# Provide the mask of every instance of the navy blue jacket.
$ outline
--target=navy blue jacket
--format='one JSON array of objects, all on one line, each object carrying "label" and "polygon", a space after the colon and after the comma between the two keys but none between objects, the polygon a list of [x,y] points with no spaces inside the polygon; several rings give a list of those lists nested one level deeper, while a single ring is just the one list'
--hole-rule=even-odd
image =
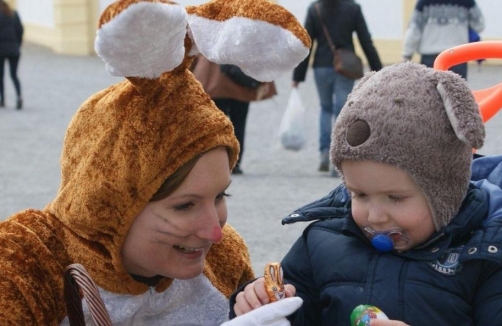
[{"label": "navy blue jacket", "polygon": [[[359,42],[371,69],[377,71],[383,67],[376,49],[373,44],[372,39],[364,18],[360,5],[351,0],[339,0],[335,14],[329,14],[323,7],[323,1],[316,1],[309,6],[304,26],[306,30],[311,38],[313,44],[317,42],[317,46],[314,55],[313,67],[333,67],[333,55],[328,42],[323,31],[321,22],[318,17],[314,4],[319,3],[324,23],[328,30],[332,40],[337,48],[345,48],[354,51],[353,37],[353,33],[356,32]],[[305,78],[312,52],[312,49],[307,58],[296,67],[293,73],[293,80],[303,82]]]},{"label": "navy blue jacket", "polygon": [[383,310],[390,319],[400,320],[412,325],[502,325],[502,200],[502,156],[476,158],[473,163],[472,182],[458,215],[445,227],[431,236],[427,242],[419,247],[405,252],[382,253],[375,250],[354,222],[350,213],[350,199],[344,186],[339,186],[326,197],[303,207],[284,219],[283,223],[319,220],[310,224],[282,261],[285,281],[295,286],[298,294],[304,301],[302,307],[291,317],[292,325],[350,325],[349,318],[352,310],[359,304],[372,304]]},{"label": "navy blue jacket", "polygon": [[16,56],[20,55],[20,47],[22,42],[23,34],[23,27],[21,23],[20,19],[16,11],[13,11],[13,15],[11,16],[4,15],[1,11],[0,14],[0,57],[9,56]]}]

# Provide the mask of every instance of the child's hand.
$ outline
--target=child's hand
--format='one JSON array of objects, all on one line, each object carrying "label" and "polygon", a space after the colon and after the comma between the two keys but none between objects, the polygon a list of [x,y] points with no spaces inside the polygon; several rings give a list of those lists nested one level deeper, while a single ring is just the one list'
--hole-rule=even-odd
[{"label": "child's hand", "polygon": [[[234,306],[234,311],[236,314],[238,316],[258,308],[265,304],[268,304],[270,301],[265,288],[265,282],[263,276],[252,283],[248,284],[243,291],[238,294],[236,298],[236,303]],[[286,297],[291,297],[295,295],[296,291],[293,285],[285,284]]]},{"label": "child's hand", "polygon": [[401,321],[393,320],[374,319],[373,318],[370,322],[370,326],[410,326],[405,323]]}]

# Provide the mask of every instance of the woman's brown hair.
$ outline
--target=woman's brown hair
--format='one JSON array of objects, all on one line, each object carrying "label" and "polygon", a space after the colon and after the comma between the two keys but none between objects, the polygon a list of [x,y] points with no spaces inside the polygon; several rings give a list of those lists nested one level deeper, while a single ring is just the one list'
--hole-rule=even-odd
[{"label": "woman's brown hair", "polygon": [[152,197],[149,202],[159,201],[167,197],[171,194],[181,185],[188,175],[189,173],[195,165],[198,160],[203,154],[200,154],[191,159],[186,163],[176,170],[172,175],[167,178],[158,190]]}]

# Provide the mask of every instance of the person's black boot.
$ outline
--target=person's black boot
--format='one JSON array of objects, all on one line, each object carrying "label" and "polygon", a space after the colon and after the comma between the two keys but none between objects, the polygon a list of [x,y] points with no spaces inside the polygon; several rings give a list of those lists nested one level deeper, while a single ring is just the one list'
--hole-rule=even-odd
[{"label": "person's black boot", "polygon": [[23,104],[23,100],[20,98],[18,98],[16,104],[16,109],[20,110],[21,109]]},{"label": "person's black boot", "polygon": [[320,155],[320,164],[318,170],[319,171],[324,172],[328,172],[329,170],[330,161],[329,160],[329,151],[327,150],[323,151],[322,151]]}]

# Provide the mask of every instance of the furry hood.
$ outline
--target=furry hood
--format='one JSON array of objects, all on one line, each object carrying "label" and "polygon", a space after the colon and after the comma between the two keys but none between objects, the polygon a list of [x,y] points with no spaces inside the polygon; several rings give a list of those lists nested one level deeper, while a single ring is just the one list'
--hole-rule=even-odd
[{"label": "furry hood", "polygon": [[[168,0],[120,0],[108,6],[101,16],[95,44],[96,53],[105,61],[108,73],[127,78],[90,97],[74,115],[66,133],[61,159],[62,180],[56,199],[46,207],[47,211],[63,222],[71,258],[85,266],[97,284],[107,290],[118,293],[141,293],[147,291],[147,285],[133,280],[122,265],[121,248],[132,222],[164,181],[185,163],[194,157],[219,146],[228,147],[231,167],[235,165],[239,150],[231,122],[214,104],[188,69],[194,56],[199,53],[220,63],[242,64],[241,68],[255,78],[264,81],[272,80],[294,68],[308,53],[310,46],[308,35],[294,16],[283,8],[266,0],[217,0],[199,6],[183,7]],[[172,280],[164,279],[157,285],[157,290],[165,289]],[[224,236],[229,237],[232,232],[230,227],[224,227]],[[237,46],[241,41],[244,47]]]}]

